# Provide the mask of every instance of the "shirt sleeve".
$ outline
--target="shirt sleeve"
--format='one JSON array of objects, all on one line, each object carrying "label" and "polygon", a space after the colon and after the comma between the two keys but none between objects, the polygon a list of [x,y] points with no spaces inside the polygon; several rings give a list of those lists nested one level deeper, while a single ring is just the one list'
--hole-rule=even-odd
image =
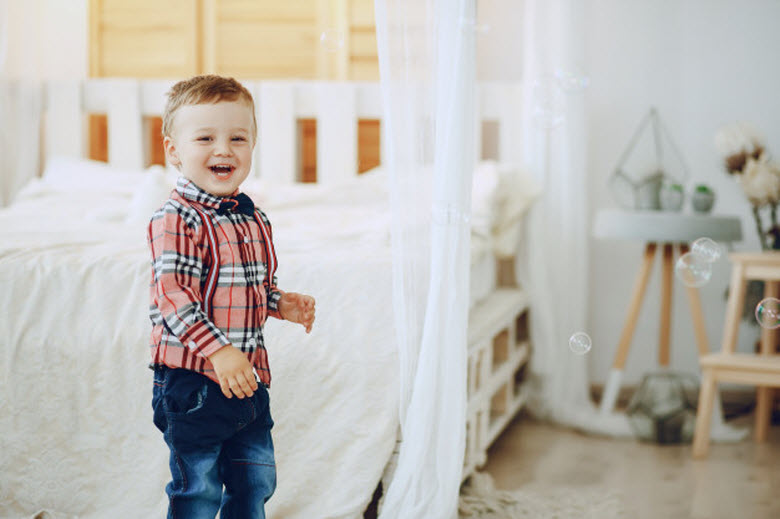
[{"label": "shirt sleeve", "polygon": [[149,241],[152,258],[154,290],[152,295],[167,329],[178,338],[181,343],[194,353],[206,358],[230,342],[227,337],[208,317],[203,309],[202,298],[200,289],[203,273],[204,253],[195,241],[193,231],[177,211],[167,205],[153,217],[149,226]]},{"label": "shirt sleeve", "polygon": [[[265,280],[263,282],[266,293],[268,316],[273,317],[278,319],[282,319],[279,309],[279,301],[284,292],[277,287],[278,278],[275,273],[277,265],[275,250],[273,244],[272,226],[265,214],[261,212],[261,217],[266,226],[269,234],[270,242],[269,246],[267,250],[273,257],[273,272],[271,272],[271,282],[270,286]],[[266,258],[266,265],[269,266],[269,258]]]}]

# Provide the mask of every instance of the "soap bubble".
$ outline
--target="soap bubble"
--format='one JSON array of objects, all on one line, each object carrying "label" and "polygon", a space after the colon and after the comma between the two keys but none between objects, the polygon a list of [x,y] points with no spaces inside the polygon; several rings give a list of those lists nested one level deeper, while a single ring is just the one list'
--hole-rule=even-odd
[{"label": "soap bubble", "polygon": [[696,255],[697,255],[706,261],[712,263],[718,260],[723,253],[723,249],[721,245],[709,238],[703,237],[694,241],[691,248],[691,252]]},{"label": "soap bubble", "polygon": [[540,128],[548,130],[553,129],[561,125],[564,120],[564,101],[562,92],[558,86],[555,78],[548,77],[538,79],[534,82],[533,91],[533,120]]},{"label": "soap bubble", "polygon": [[761,300],[755,309],[755,315],[758,322],[761,327],[767,329],[775,329],[780,327],[780,300],[771,297]]},{"label": "soap bubble", "polygon": [[589,86],[590,78],[578,67],[574,66],[567,69],[560,68],[556,69],[555,76],[558,86],[563,92],[571,94],[581,93],[583,91]]},{"label": "soap bubble", "polygon": [[321,32],[319,40],[322,47],[328,52],[336,52],[344,46],[345,42],[344,34],[339,30],[335,28],[327,28]]},{"label": "soap bubble", "polygon": [[573,352],[581,355],[589,352],[592,346],[592,342],[590,337],[586,333],[582,332],[577,332],[570,337],[569,342],[569,347],[571,350]]},{"label": "soap bubble", "polygon": [[712,268],[711,263],[698,254],[689,252],[682,255],[675,264],[675,272],[679,280],[688,287],[698,287],[702,286],[708,282],[712,275]]}]

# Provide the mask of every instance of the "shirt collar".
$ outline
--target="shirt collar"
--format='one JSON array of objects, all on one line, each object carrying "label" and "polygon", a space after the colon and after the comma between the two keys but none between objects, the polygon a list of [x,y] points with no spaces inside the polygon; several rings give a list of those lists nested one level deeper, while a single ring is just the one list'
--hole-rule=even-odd
[{"label": "shirt collar", "polygon": [[219,207],[224,198],[207,192],[202,189],[190,180],[182,176],[179,176],[176,182],[176,191],[185,199],[196,202],[208,207],[216,209]]}]

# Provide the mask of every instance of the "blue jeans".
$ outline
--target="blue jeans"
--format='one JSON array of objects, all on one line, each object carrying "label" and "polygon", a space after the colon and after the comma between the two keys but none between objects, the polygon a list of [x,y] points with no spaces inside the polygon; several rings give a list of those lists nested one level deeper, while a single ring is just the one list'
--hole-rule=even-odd
[{"label": "blue jeans", "polygon": [[269,408],[268,390],[261,384],[252,397],[242,399],[225,397],[217,383],[194,371],[156,366],[154,370],[153,407],[155,425],[161,430],[170,449],[170,466],[172,481],[165,487],[169,500],[168,519],[214,519],[221,508],[221,519],[265,519],[264,503],[272,496],[276,486],[276,472],[271,431],[273,424]]}]

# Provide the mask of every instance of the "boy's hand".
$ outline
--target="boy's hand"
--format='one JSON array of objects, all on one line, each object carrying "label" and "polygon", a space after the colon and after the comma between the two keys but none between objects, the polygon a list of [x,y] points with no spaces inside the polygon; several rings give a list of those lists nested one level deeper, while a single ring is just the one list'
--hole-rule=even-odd
[{"label": "boy's hand", "polygon": [[228,345],[221,348],[211,355],[209,359],[213,365],[223,393],[228,399],[234,395],[241,399],[245,397],[250,397],[258,388],[252,366],[244,354],[239,350],[231,345]]},{"label": "boy's hand", "polygon": [[278,303],[279,312],[283,319],[303,325],[306,329],[306,333],[310,333],[315,317],[315,301],[313,297],[307,295],[291,292],[284,292]]}]

